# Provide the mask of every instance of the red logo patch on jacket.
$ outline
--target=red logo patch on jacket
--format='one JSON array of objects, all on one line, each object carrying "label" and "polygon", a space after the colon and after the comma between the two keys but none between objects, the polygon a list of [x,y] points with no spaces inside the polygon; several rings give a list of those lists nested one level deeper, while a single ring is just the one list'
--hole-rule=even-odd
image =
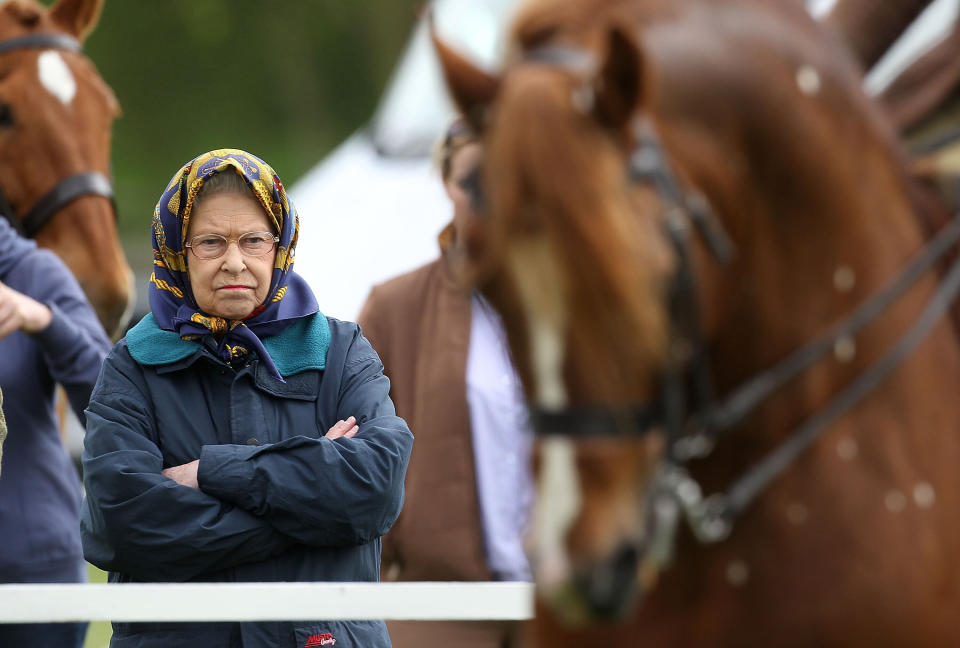
[{"label": "red logo patch on jacket", "polygon": [[310,635],[304,647],[305,648],[311,648],[321,646],[331,646],[336,644],[336,640],[331,633],[321,633],[319,634],[314,634]]}]

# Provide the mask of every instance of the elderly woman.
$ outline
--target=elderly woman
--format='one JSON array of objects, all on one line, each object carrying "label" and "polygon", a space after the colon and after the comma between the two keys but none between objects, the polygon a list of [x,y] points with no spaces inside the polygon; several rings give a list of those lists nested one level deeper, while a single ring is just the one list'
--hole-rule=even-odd
[{"label": "elderly woman", "polygon": [[[377,581],[382,537],[401,510],[404,477],[413,439],[405,422],[396,416],[380,360],[355,324],[324,317],[305,281],[292,271],[299,221],[279,178],[267,164],[242,150],[211,151],[186,164],[172,179],[156,207],[153,222],[154,272],[150,284],[151,311],[109,354],[87,411],[87,433],[83,460],[86,491],[82,520],[84,551],[88,561],[111,572],[110,581]],[[321,645],[390,646],[383,621],[339,621],[323,618],[298,622],[114,623],[113,647],[193,646],[298,647]]]}]

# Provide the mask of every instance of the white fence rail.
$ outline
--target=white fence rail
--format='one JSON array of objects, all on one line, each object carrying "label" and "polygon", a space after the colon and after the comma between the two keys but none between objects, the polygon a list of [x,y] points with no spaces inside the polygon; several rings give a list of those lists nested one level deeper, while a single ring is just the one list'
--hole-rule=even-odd
[{"label": "white fence rail", "polygon": [[406,582],[364,583],[228,583],[192,584],[24,584],[0,585],[0,623],[72,622],[89,620],[127,622],[150,621],[225,621],[330,619],[451,620],[525,620],[533,616],[533,586],[527,583],[481,582]]}]

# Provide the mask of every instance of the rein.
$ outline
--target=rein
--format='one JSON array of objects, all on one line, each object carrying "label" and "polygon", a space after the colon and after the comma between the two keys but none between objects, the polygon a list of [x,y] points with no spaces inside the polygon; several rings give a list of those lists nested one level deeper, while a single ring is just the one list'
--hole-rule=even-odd
[{"label": "rein", "polygon": [[[847,339],[878,318],[960,241],[960,216],[937,233],[884,288],[861,304],[856,310],[825,333],[819,335],[774,366],[750,378],[716,404],[700,384],[709,378],[706,364],[696,357],[705,352],[695,311],[686,324],[694,353],[685,376],[675,370],[669,371],[662,399],[668,401],[681,399],[685,381],[694,383],[698,406],[682,411],[683,403],[673,406],[681,411],[680,416],[666,417],[670,457],[661,468],[653,489],[653,514],[660,524],[655,525],[655,535],[671,535],[681,510],[698,540],[704,543],[721,541],[730,535],[734,522],[776,478],[788,470],[803,451],[812,445],[830,425],[868,396],[916,348],[948,310],[960,291],[960,260],[953,263],[931,299],[913,325],[885,353],[803,423],[793,430],[783,442],[738,478],[724,491],[704,497],[699,485],[682,466],[688,459],[707,457],[722,433],[733,428],[788,382],[796,378],[831,351],[840,340]],[[678,238],[673,231],[687,232],[670,226],[667,214],[668,229],[681,261],[679,274],[689,274],[688,237]],[[717,259],[723,261],[706,228],[699,228]],[[685,290],[673,299],[696,299],[695,290]],[[676,189],[667,194],[667,212],[675,202]],[[666,543],[654,536],[651,545],[663,547]],[[655,146],[655,139],[637,144],[641,147]],[[696,223],[699,217],[688,210],[689,219]],[[660,175],[669,174],[669,168],[661,166]],[[657,187],[663,196],[662,184]]]},{"label": "rein", "polygon": [[[114,206],[114,215],[116,216],[113,187],[109,178],[103,174],[95,171],[74,173],[64,178],[38,200],[23,216],[19,219],[0,186],[0,216],[4,217],[23,235],[32,239],[62,207],[80,197],[90,195],[108,198]],[[79,53],[83,50],[79,40],[65,34],[31,34],[0,42],[0,54],[26,49],[56,49]]]},{"label": "rein", "polygon": [[[935,235],[882,290],[870,297],[842,321],[793,352],[782,361],[747,380],[718,401],[713,397],[708,352],[703,335],[690,247],[691,222],[717,260],[726,265],[736,250],[702,195],[680,186],[651,124],[639,120],[634,125],[635,145],[627,160],[630,180],[654,187],[664,206],[664,227],[679,262],[671,287],[669,308],[671,321],[670,362],[660,389],[660,398],[652,404],[618,409],[579,406],[547,411],[534,407],[530,418],[538,434],[576,436],[644,435],[659,426],[667,430],[668,452],[648,496],[648,511],[653,529],[645,545],[652,557],[662,564],[670,560],[677,523],[682,513],[698,540],[708,544],[728,538],[735,520],[839,418],[863,400],[911,354],[948,310],[960,291],[960,259],[952,264],[933,296],[912,326],[879,358],[818,410],[792,431],[784,441],[722,491],[704,498],[700,485],[683,466],[689,459],[708,457],[722,433],[735,427],[784,385],[798,377],[832,350],[839,341],[850,337],[875,320],[951,250],[960,240],[960,215]],[[561,47],[550,47],[532,52],[528,60],[582,71],[584,54]]]}]

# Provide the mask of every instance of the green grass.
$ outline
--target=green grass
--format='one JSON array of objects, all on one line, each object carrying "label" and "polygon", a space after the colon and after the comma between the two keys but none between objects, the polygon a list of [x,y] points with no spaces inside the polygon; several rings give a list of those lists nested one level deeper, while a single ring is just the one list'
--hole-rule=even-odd
[{"label": "green grass", "polygon": [[[90,622],[84,646],[84,648],[108,648],[112,632],[110,623],[105,621]],[[90,583],[105,583],[107,578],[106,573],[91,565],[88,565],[88,578]]]}]

